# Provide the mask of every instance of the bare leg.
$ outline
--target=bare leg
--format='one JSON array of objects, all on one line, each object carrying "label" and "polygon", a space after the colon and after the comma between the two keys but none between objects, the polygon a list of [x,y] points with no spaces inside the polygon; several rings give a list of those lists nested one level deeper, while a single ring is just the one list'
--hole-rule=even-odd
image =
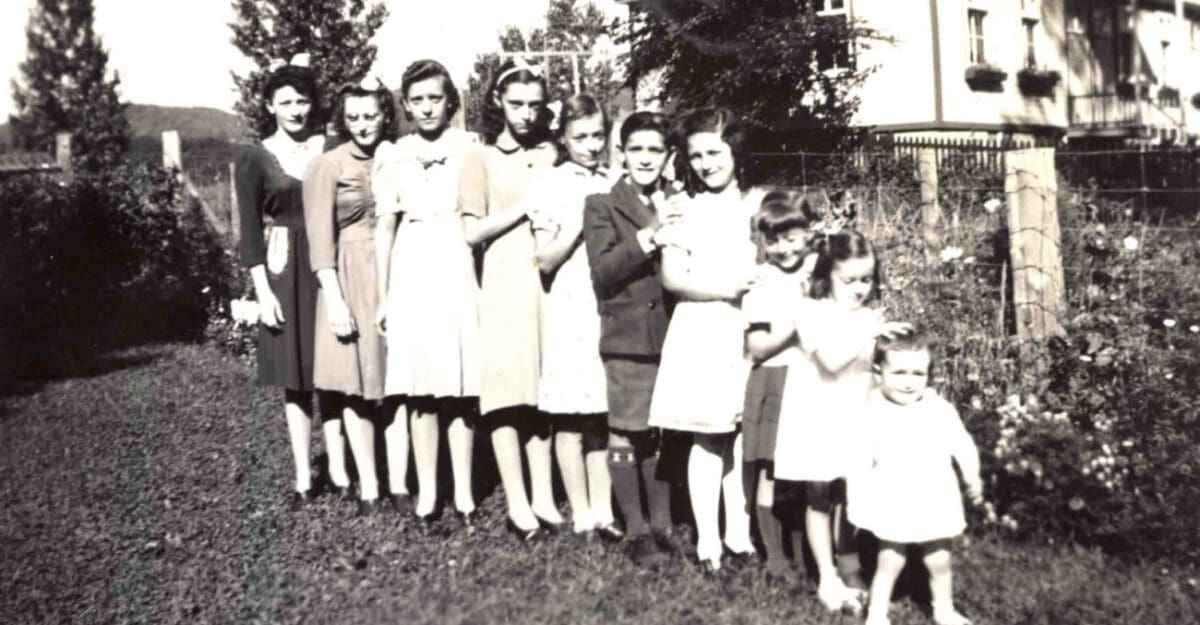
[{"label": "bare leg", "polygon": [[743,450],[740,432],[737,436],[724,436],[722,455],[723,466],[722,489],[725,507],[725,543],[733,553],[754,553],[754,547],[750,539],[750,518],[746,505],[746,496],[744,490],[742,458]]},{"label": "bare leg", "polygon": [[888,608],[895,583],[906,562],[905,545],[888,541],[881,541],[879,550],[877,567],[870,588],[870,601],[867,621],[867,625],[885,625],[889,624],[888,615]]},{"label": "bare leg", "polygon": [[969,625],[970,621],[955,609],[953,603],[951,561],[950,540],[940,540],[923,544],[924,562],[929,572],[930,580],[931,601],[934,621],[938,625]]},{"label": "bare leg", "polygon": [[[525,444],[525,450],[530,472],[531,498],[531,507],[536,515],[551,523],[563,523],[564,519],[558,510],[553,497],[552,438],[549,429],[534,428]],[[539,422],[543,415],[538,415]]]},{"label": "bare leg", "polygon": [[310,394],[288,390],[285,394],[285,413],[295,468],[295,491],[303,493],[311,490],[311,461],[310,456],[312,419]]},{"label": "bare leg", "polygon": [[413,452],[416,467],[418,487],[418,495],[415,510],[416,515],[423,517],[433,513],[437,502],[438,478],[439,416],[430,404],[411,404],[411,419],[410,423]]},{"label": "bare leg", "polygon": [[522,530],[530,530],[538,528],[538,522],[530,506],[524,483],[520,441],[516,428],[512,425],[505,424],[494,427],[491,433],[492,444],[502,485],[504,490],[509,518]]},{"label": "bare leg", "polygon": [[809,507],[806,511],[805,523],[810,547],[818,569],[819,580],[818,587],[818,598],[829,611],[838,612],[851,603],[853,599],[852,591],[845,586],[838,575],[833,556],[831,516],[829,512],[822,511]]},{"label": "bare leg", "polygon": [[392,412],[390,422],[384,427],[384,434],[388,472],[388,485],[390,494],[408,494],[407,479],[407,473],[409,454],[409,432],[408,419],[410,406],[395,397],[385,403],[385,410]]},{"label": "bare leg", "polygon": [[375,458],[374,437],[375,439],[374,424],[370,417],[369,404],[360,397],[347,397],[342,411],[344,424],[359,475],[360,485],[360,499],[365,500],[373,500],[379,497],[379,489]]},{"label": "bare leg", "polygon": [[334,393],[323,392],[317,395],[321,404],[322,426],[328,465],[328,474],[331,482],[335,487],[346,488],[351,484],[346,469],[345,442],[343,435],[343,423],[341,418],[341,397]]},{"label": "bare leg", "polygon": [[719,526],[719,512],[723,471],[723,446],[725,437],[718,435],[695,434],[688,461],[688,489],[697,531],[697,557],[702,562],[707,561],[719,566],[722,544]]},{"label": "bare leg", "polygon": [[476,508],[473,496],[472,485],[472,467],[475,432],[467,416],[459,414],[452,414],[447,434],[453,474],[455,506],[458,511],[464,513],[473,512]]},{"label": "bare leg", "polygon": [[594,528],[595,522],[589,506],[587,476],[583,456],[583,433],[561,430],[554,434],[555,451],[565,491],[570,505],[574,531],[578,533],[589,531]]}]

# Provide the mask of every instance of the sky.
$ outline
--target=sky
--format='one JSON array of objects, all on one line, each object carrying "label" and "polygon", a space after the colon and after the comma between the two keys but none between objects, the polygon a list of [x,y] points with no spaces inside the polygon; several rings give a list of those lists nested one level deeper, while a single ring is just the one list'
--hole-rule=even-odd
[{"label": "sky", "polygon": [[[230,0],[95,0],[95,27],[109,53],[109,69],[120,71],[122,100],[135,103],[177,106],[203,106],[231,111],[236,95],[229,71],[246,71],[248,61],[233,47],[228,23],[235,17]],[[439,0],[421,3],[410,0],[384,0],[389,7],[389,18],[375,36],[379,51],[375,72],[390,86],[396,86],[406,64],[420,58],[435,58],[445,63],[458,82],[463,85],[477,53],[495,49],[498,31],[510,24],[526,29],[540,21],[549,0]],[[24,31],[34,0],[0,0],[0,122],[13,110],[10,83],[26,53]],[[614,0],[592,0],[612,16],[622,10]]]}]

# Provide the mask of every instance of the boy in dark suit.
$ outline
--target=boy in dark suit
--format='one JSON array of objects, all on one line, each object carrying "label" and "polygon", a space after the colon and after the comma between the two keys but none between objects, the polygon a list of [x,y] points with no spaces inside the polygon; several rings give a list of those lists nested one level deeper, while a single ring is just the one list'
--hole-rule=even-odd
[{"label": "boy in dark suit", "polygon": [[[668,121],[658,113],[640,112],[629,116],[618,133],[626,173],[608,193],[589,196],[585,202],[584,239],[601,318],[600,349],[607,377],[609,441],[609,463],[618,505],[624,518],[633,560],[644,567],[657,563],[671,549],[669,483],[660,477],[658,466],[660,434],[648,426],[649,406],[669,317],[658,271],[660,218],[668,219],[662,174],[668,158]],[[641,504],[644,496],[649,512],[649,522]]]}]

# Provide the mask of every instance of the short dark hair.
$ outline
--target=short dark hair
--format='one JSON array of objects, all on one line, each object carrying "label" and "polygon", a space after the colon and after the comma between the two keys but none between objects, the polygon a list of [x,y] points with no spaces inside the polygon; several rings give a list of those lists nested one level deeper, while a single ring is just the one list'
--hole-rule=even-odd
[{"label": "short dark hair", "polygon": [[[541,86],[544,97],[550,97],[547,82],[543,76],[528,69],[519,68],[513,60],[509,60],[497,68],[491,79],[483,102],[481,135],[485,144],[493,144],[505,128],[505,120],[503,110],[496,100],[500,99],[509,85],[516,83],[528,84],[532,82]],[[538,117],[534,131],[539,141],[549,139],[551,135],[549,129],[553,114],[547,107],[543,105],[541,113]]]},{"label": "short dark hair", "polygon": [[384,117],[381,135],[381,140],[392,140],[396,138],[398,129],[395,100],[391,92],[381,83],[374,89],[365,88],[357,82],[341,86],[336,95],[333,122],[339,143],[352,139],[344,118],[346,99],[353,97],[374,97],[378,103],[380,110]]},{"label": "short dark hair", "polygon": [[794,228],[802,228],[807,229],[822,216],[822,210],[816,193],[791,189],[773,189],[764,196],[753,222],[753,230],[756,235],[768,240],[778,237],[785,232]]},{"label": "short dark hair", "polygon": [[676,159],[676,171],[683,172],[682,179],[688,192],[693,194],[704,189],[704,184],[691,168],[687,152],[687,141],[693,135],[705,132],[716,133],[730,148],[734,163],[734,176],[739,185],[745,182],[745,169],[749,156],[749,134],[747,128],[728,108],[700,108],[685,115],[678,130],[676,140],[678,148]]},{"label": "short dark hair", "polygon": [[624,120],[619,130],[619,139],[622,148],[633,133],[646,130],[658,132],[666,144],[671,138],[670,123],[666,117],[660,113],[647,111],[640,111],[632,114]]},{"label": "short dark hair", "polygon": [[290,65],[285,65],[267,75],[263,83],[261,94],[262,104],[262,109],[266,114],[260,128],[256,129],[263,138],[274,134],[277,129],[277,120],[266,110],[266,106],[271,103],[276,92],[285,87],[290,87],[309,99],[312,105],[310,110],[308,123],[311,131],[319,128],[322,121],[321,98],[320,100],[315,74],[310,68]]},{"label": "short dark hair", "polygon": [[[446,110],[447,118],[452,118],[461,107],[461,98],[458,90],[445,66],[435,60],[423,59],[414,62],[408,66],[402,76],[401,83],[401,96],[406,99],[412,86],[417,83],[432,78],[440,77],[446,97]],[[405,118],[410,121],[413,119],[412,115],[405,108]]]},{"label": "short dark hair", "polygon": [[931,356],[930,369],[933,365],[932,358],[934,350],[934,339],[921,328],[914,326],[910,332],[898,335],[894,337],[880,336],[876,342],[872,360],[873,364],[877,367],[881,367],[890,352],[907,352],[928,351]]},{"label": "short dark hair", "polygon": [[834,233],[818,235],[815,239],[815,245],[818,256],[811,279],[810,296],[815,299],[829,298],[832,289],[831,280],[831,273],[837,262],[855,258],[873,257],[874,265],[872,287],[866,299],[867,304],[879,298],[881,283],[881,259],[878,253],[867,237],[852,229],[845,229]]}]

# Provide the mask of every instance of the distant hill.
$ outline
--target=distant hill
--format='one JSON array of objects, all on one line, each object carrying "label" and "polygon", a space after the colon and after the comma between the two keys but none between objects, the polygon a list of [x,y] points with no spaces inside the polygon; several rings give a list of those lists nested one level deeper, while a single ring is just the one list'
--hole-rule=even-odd
[{"label": "distant hill", "polygon": [[134,137],[150,136],[159,137],[164,130],[178,130],[183,140],[215,139],[233,142],[239,142],[245,140],[245,130],[238,116],[217,109],[202,107],[173,107],[137,104],[129,104],[125,110]]}]

